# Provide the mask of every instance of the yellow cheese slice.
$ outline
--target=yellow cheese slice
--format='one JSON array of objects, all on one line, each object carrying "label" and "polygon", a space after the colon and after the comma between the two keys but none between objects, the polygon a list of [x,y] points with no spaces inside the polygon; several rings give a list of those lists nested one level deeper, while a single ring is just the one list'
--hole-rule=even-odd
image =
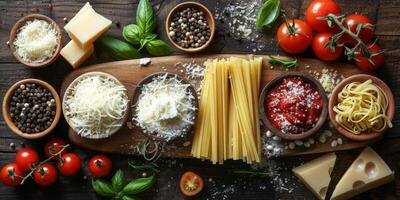
[{"label": "yellow cheese slice", "polygon": [[77,14],[65,27],[65,29],[70,37],[83,49],[90,47],[95,40],[102,34],[109,29],[112,23],[110,20],[97,13],[93,10],[89,4],[86,4]]},{"label": "yellow cheese slice", "polygon": [[331,200],[343,200],[348,199],[366,191],[384,184],[394,180],[394,173],[387,165],[381,157],[371,148],[367,146],[363,151],[352,164],[349,168],[345,173],[337,185],[332,195]]},{"label": "yellow cheese slice", "polygon": [[309,190],[311,190],[316,197],[321,200],[325,199],[328,187],[331,180],[331,173],[334,167],[336,161],[336,157],[335,153],[330,153],[323,156],[306,163],[293,169],[294,174],[306,185]]},{"label": "yellow cheese slice", "polygon": [[92,44],[86,49],[84,50],[79,47],[72,39],[61,51],[60,53],[62,57],[64,57],[71,65],[74,69],[75,69],[91,55],[94,51],[94,45]]}]

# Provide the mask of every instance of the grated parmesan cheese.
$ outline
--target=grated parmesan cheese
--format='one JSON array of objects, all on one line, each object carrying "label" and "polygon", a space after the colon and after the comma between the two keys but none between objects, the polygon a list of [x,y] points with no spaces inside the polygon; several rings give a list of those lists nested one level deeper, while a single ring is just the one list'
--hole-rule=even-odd
[{"label": "grated parmesan cheese", "polygon": [[167,77],[168,74],[155,77],[150,83],[143,85],[137,105],[134,105],[135,116],[133,118],[137,123],[137,125],[143,128],[146,133],[151,134],[169,141],[178,137],[183,137],[190,126],[194,124],[195,112],[196,109],[193,102],[195,98],[188,89],[191,84],[184,84],[175,77]]},{"label": "grated parmesan cheese", "polygon": [[69,119],[69,123],[76,132],[83,137],[96,139],[105,138],[111,135],[117,129],[122,126],[123,121],[128,105],[128,98],[125,92],[125,87],[120,84],[115,80],[109,77],[97,75],[92,75],[83,78],[75,85],[68,92],[64,100],[63,105],[66,109],[66,115]]},{"label": "grated parmesan cheese", "polygon": [[42,62],[51,57],[54,53],[58,44],[57,43],[57,33],[55,30],[54,26],[43,20],[36,20],[26,22],[26,24],[20,28],[15,39],[14,43],[16,50],[16,52],[23,60],[33,62]]}]

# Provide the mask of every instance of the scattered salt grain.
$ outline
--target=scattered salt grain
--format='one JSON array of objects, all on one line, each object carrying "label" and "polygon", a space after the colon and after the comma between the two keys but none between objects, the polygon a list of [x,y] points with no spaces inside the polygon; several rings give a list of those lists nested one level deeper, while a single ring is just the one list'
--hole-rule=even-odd
[{"label": "scattered salt grain", "polygon": [[303,146],[304,142],[303,144],[303,141],[299,140],[296,140],[294,141],[297,146]]},{"label": "scattered salt grain", "polygon": [[325,143],[326,141],[326,135],[325,134],[321,134],[319,138],[319,142],[321,143]]},{"label": "scattered salt grain", "polygon": [[268,137],[272,137],[273,135],[271,131],[269,130],[266,131],[266,136]]},{"label": "scattered salt grain", "polygon": [[278,136],[273,136],[272,139],[276,141],[280,141],[282,139]]},{"label": "scattered salt grain", "polygon": [[342,138],[338,138],[337,141],[338,144],[341,145],[343,144],[343,142]]},{"label": "scattered salt grain", "polygon": [[294,142],[290,142],[289,145],[289,149],[295,149],[295,145],[296,146]]},{"label": "scattered salt grain", "polygon": [[334,139],[331,143],[331,147],[336,147],[338,144],[339,143],[335,140]]},{"label": "scattered salt grain", "polygon": [[315,144],[315,140],[313,138],[309,138],[308,143],[312,145],[313,144]]},{"label": "scattered salt grain", "polygon": [[146,66],[150,64],[151,63],[151,59],[149,58],[141,58],[139,61],[140,66]]}]

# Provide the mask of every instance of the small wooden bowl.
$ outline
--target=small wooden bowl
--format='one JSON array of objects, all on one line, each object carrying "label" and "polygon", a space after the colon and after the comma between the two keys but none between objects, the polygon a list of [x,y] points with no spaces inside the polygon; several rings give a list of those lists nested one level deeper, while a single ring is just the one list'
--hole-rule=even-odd
[{"label": "small wooden bowl", "polygon": [[[175,77],[184,84],[190,84],[190,83],[186,81],[186,80],[175,74],[166,72],[157,72],[159,73],[154,73],[147,76],[142,80],[139,82],[135,90],[132,100],[132,105],[131,103],[132,111],[132,116],[135,116],[136,110],[136,106],[140,96],[142,88],[145,84],[152,82],[154,78],[167,74],[167,77]],[[148,133],[133,120],[133,117],[132,120],[132,124],[141,132],[150,138],[157,141],[166,141],[166,139],[161,137],[159,137],[151,133]],[[193,96],[194,98],[193,102],[196,109],[196,111],[194,114],[195,120],[196,118],[199,107],[197,94],[193,86],[188,87],[188,88],[190,92]],[[194,125],[189,125],[191,126],[187,127],[187,131],[184,135],[183,137],[177,137],[170,140],[180,139],[188,136],[192,131],[194,127]]]},{"label": "small wooden bowl", "polygon": [[[34,68],[39,67],[43,67],[51,64],[59,57],[61,49],[63,44],[62,37],[62,33],[60,28],[57,23],[50,18],[46,16],[39,14],[32,14],[24,17],[17,21],[16,23],[11,30],[9,37],[9,46],[14,56],[17,60],[23,64]],[[34,19],[43,20],[54,26],[57,33],[57,46],[55,51],[52,56],[46,60],[42,62],[33,62],[27,61],[23,59],[16,53],[16,49],[14,45],[14,40],[16,39],[18,31],[21,30],[19,29],[27,23],[25,22],[36,20]]]},{"label": "small wooden bowl", "polygon": [[[101,72],[89,72],[81,75],[74,80],[66,89],[63,96],[62,104],[62,108],[64,117],[69,125],[74,131],[75,133],[79,133],[78,132],[73,126],[70,121],[71,121],[69,116],[67,116],[67,106],[65,102],[66,97],[72,93],[72,90],[80,80],[90,76],[101,76],[109,78],[114,81],[118,84],[122,86],[124,86],[117,78],[107,73]],[[89,136],[84,136],[80,135],[81,137],[91,139],[102,139],[107,138],[114,134],[121,129],[124,125],[128,117],[129,105],[128,105],[125,111],[124,116],[120,121],[121,126],[114,128],[109,134],[105,134],[99,137],[95,137],[99,135],[95,135]],[[125,93],[126,97],[128,97],[126,90]]]},{"label": "small wooden bowl", "polygon": [[[297,72],[289,72],[281,75],[275,78],[268,83],[263,89],[261,93],[259,103],[260,114],[264,125],[273,133],[278,136],[285,139],[290,140],[298,140],[306,138],[312,135],[320,130],[324,124],[327,118],[328,112],[328,99],[326,94],[323,88],[320,83],[316,79],[309,75],[303,73]],[[281,83],[284,78],[288,78],[290,77],[298,77],[302,78],[305,82],[309,83],[314,86],[314,87],[319,93],[322,99],[323,106],[322,111],[317,122],[315,126],[309,130],[303,133],[296,134],[292,134],[284,133],[273,125],[268,118],[265,109],[265,104],[266,96],[269,93],[270,89]]]},{"label": "small wooden bowl", "polygon": [[[214,17],[213,15],[208,8],[201,4],[197,2],[195,2],[189,1],[191,2],[186,2],[176,5],[169,13],[167,17],[165,25],[166,33],[167,36],[170,42],[177,48],[181,50],[186,52],[193,53],[201,51],[205,49],[209,46],[213,39],[215,32],[215,26]],[[179,44],[175,43],[169,35],[169,30],[170,24],[172,20],[176,13],[187,8],[194,8],[198,10],[203,12],[210,28],[211,34],[209,39],[206,43],[199,47],[195,48],[184,48],[179,45]]]},{"label": "small wooden bowl", "polygon": [[385,130],[389,127],[386,127],[381,130],[377,132],[354,134],[347,130],[341,125],[336,121],[336,112],[333,111],[333,107],[337,105],[337,99],[338,95],[346,85],[352,82],[363,82],[370,79],[385,92],[388,98],[388,105],[387,114],[388,118],[392,121],[394,116],[395,108],[395,102],[393,94],[388,86],[381,80],[377,77],[365,74],[358,74],[349,77],[340,82],[334,89],[331,94],[329,101],[329,114],[330,120],[333,126],[340,133],[348,138],[353,140],[360,141],[372,140],[383,136]]},{"label": "small wooden bowl", "polygon": [[[45,136],[48,134],[55,128],[59,121],[61,114],[61,102],[59,96],[54,88],[49,84],[41,80],[35,79],[25,79],[16,83],[9,88],[4,97],[4,98],[2,106],[2,111],[3,117],[7,125],[11,130],[11,131],[17,135],[27,139],[37,139]],[[51,125],[45,130],[41,132],[35,133],[25,133],[23,132],[19,129],[17,127],[14,123],[10,115],[9,109],[12,96],[17,89],[18,89],[21,84],[25,84],[28,83],[34,83],[43,87],[47,89],[52,95],[55,100],[56,112],[56,113],[53,120]]]}]

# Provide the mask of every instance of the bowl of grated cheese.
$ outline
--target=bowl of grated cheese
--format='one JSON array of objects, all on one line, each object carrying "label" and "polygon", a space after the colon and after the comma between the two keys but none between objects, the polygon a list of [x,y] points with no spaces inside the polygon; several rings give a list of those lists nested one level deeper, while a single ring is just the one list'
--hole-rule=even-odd
[{"label": "bowl of grated cheese", "polygon": [[30,67],[43,67],[51,64],[59,57],[62,46],[62,35],[60,27],[53,20],[46,16],[38,14],[31,14],[20,19],[13,27],[10,33],[8,44],[15,58],[21,63]]}]

